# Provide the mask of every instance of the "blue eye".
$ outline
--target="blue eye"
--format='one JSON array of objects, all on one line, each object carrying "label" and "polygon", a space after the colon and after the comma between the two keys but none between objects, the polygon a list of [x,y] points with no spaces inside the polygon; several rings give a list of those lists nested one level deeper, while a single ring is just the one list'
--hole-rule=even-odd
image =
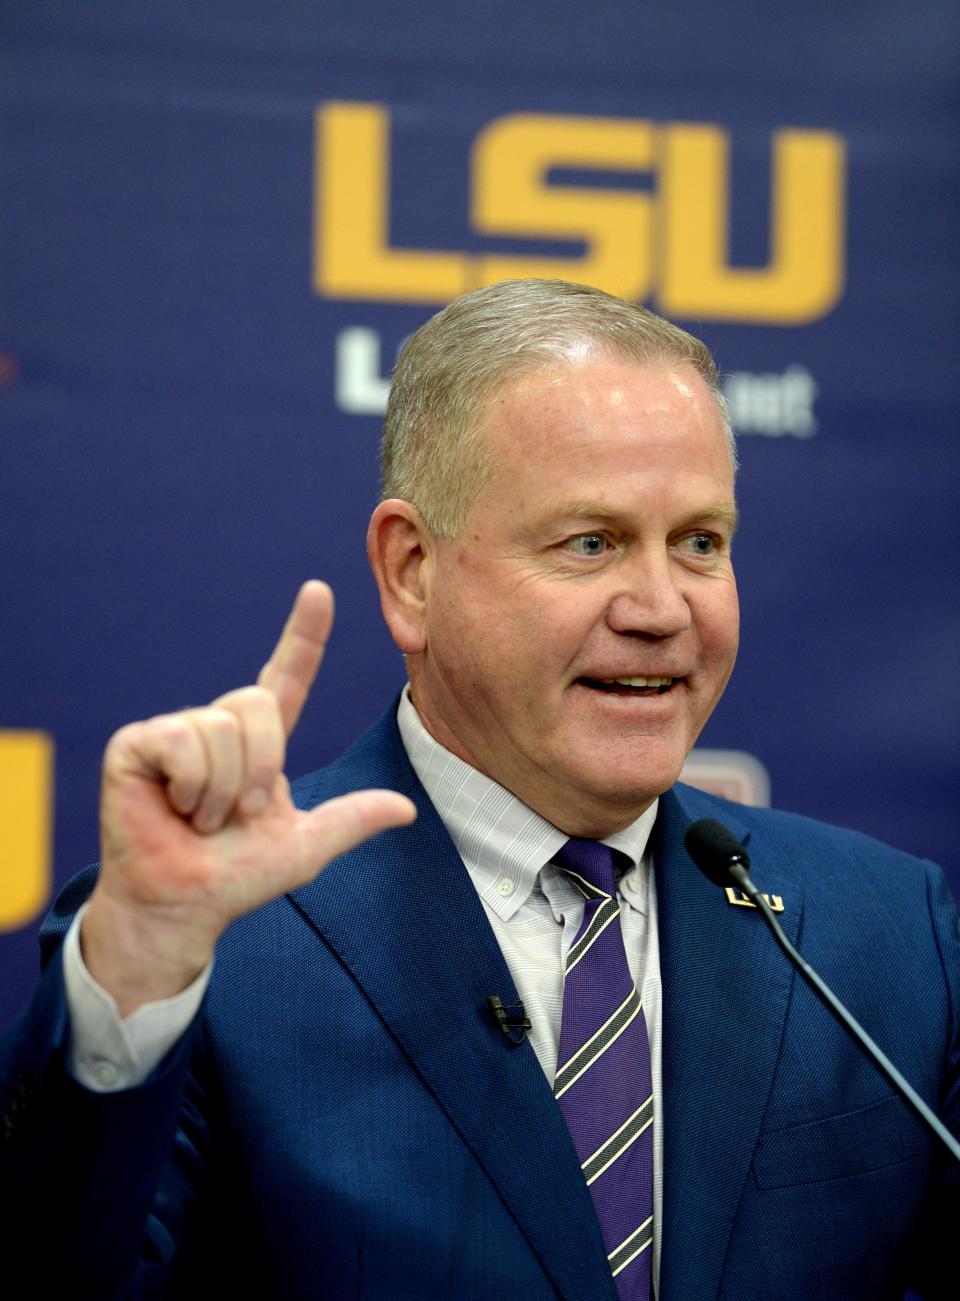
[{"label": "blue eye", "polygon": [[605,537],[600,534],[584,534],[568,539],[565,545],[568,549],[576,554],[588,557],[595,557],[603,554],[607,545]]},{"label": "blue eye", "polygon": [[687,541],[691,549],[699,556],[709,557],[715,554],[718,548],[717,538],[707,532],[690,536]]}]

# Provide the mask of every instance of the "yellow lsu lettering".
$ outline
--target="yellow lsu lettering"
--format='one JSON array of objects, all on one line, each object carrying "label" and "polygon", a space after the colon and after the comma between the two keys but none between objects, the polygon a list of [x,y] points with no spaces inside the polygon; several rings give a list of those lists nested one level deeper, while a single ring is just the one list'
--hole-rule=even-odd
[{"label": "yellow lsu lettering", "polygon": [[[574,257],[403,249],[389,246],[390,122],[388,110],[380,104],[328,102],[317,109],[313,247],[315,291],[324,296],[415,303],[443,303],[468,289],[515,277],[554,277],[589,283],[632,301],[654,297],[662,310],[675,316],[788,325],[807,323],[828,314],[840,298],[844,281],[845,153],[841,137],[826,131],[782,129],[773,136],[769,263],[764,267],[729,266],[730,138],[718,125],[518,113],[493,120],[475,138],[472,155],[471,222],[485,236],[559,238],[585,243],[585,255]],[[657,193],[546,183],[548,171],[560,167],[653,174]]]},{"label": "yellow lsu lettering", "polygon": [[53,769],[53,745],[50,737],[40,731],[0,731],[0,841],[3,857],[0,867],[0,930],[9,930],[25,925],[37,916],[47,901],[51,886],[49,848]]}]

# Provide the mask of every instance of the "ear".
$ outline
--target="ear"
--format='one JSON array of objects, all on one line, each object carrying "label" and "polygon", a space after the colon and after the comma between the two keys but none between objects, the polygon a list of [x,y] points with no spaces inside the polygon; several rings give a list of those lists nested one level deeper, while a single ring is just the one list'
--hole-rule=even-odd
[{"label": "ear", "polygon": [[401,499],[390,499],[380,503],[372,514],[367,534],[367,555],[379,592],[383,616],[395,643],[405,655],[419,654],[426,648],[426,611],[433,552],[433,540],[425,528],[417,510],[411,503]]}]

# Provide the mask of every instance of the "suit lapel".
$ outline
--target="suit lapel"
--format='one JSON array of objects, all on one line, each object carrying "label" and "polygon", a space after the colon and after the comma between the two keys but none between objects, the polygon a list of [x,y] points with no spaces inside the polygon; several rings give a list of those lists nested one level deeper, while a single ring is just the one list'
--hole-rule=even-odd
[{"label": "suit lapel", "polygon": [[506,1004],[517,999],[512,979],[469,876],[403,753],[393,718],[387,718],[338,765],[295,789],[296,801],[306,807],[343,790],[375,785],[403,791],[419,806],[414,826],[385,834],[331,864],[316,880],[290,898],[339,956],[490,1179],[560,1295],[572,1301],[615,1296],[595,1215],[562,1115],[529,1043],[513,1049],[492,1019],[487,999],[497,993]]},{"label": "suit lapel", "polygon": [[[694,1296],[703,1301],[716,1297],[736,1211],[750,1167],[781,1042],[793,978],[792,970],[755,909],[729,905],[722,890],[708,882],[691,862],[683,846],[683,836],[690,823],[703,816],[717,816],[716,804],[682,786],[662,797],[653,847],[657,885],[663,1003],[664,1200],[660,1301],[679,1301]],[[756,862],[751,872],[762,890],[782,897],[785,910],[779,919],[792,940],[797,936],[803,903],[799,886],[778,867]],[[736,818],[720,813],[724,821],[742,841],[750,835]]]}]

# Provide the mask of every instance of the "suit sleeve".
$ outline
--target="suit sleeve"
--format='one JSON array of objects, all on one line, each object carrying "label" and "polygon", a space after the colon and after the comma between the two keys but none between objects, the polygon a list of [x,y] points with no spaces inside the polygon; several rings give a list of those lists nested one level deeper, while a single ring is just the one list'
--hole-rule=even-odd
[{"label": "suit sleeve", "polygon": [[[32,1001],[0,1047],[0,1257],[18,1274],[17,1262],[34,1271],[40,1261],[45,1288],[50,1294],[99,1299],[161,1295],[184,1221],[202,1186],[205,1135],[200,1104],[191,1111],[189,1066],[196,1053],[202,1027],[199,1016],[141,1086],[113,1093],[94,1092],[80,1084],[70,1072],[70,1024],[59,944],[77,900],[96,878],[82,874],[60,897],[41,935],[46,967]],[[154,1214],[158,1201],[167,1207],[165,1220]],[[162,1181],[167,1192],[158,1198]],[[179,1160],[170,1161],[176,1147]]]}]

